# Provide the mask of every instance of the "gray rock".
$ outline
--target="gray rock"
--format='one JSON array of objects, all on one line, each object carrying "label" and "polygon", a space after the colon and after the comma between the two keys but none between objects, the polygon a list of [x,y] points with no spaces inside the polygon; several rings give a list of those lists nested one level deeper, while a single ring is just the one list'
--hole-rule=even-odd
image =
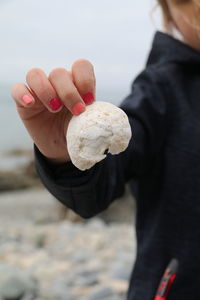
[{"label": "gray rock", "polygon": [[109,287],[99,287],[93,291],[93,293],[88,296],[88,300],[107,300],[112,297],[116,296],[116,294],[114,290]]},{"label": "gray rock", "polygon": [[36,300],[36,297],[37,295],[33,293],[34,294],[28,293],[27,293],[20,299],[23,300]]},{"label": "gray rock", "polygon": [[37,248],[43,248],[45,246],[46,240],[46,234],[42,232],[41,232],[37,234],[36,234],[34,238],[34,243]]},{"label": "gray rock", "polygon": [[115,264],[111,270],[111,278],[116,279],[124,280],[125,281],[129,281],[132,270],[132,265],[122,264],[123,263],[119,263]]},{"label": "gray rock", "polygon": [[93,286],[98,284],[99,282],[98,278],[96,277],[91,276],[87,276],[87,277],[78,278],[76,281],[76,286],[78,287]]},{"label": "gray rock", "polygon": [[101,299],[104,300],[126,300],[126,298],[125,297],[121,297],[116,295],[112,296],[111,296]]},{"label": "gray rock", "polygon": [[37,280],[24,271],[22,271],[9,265],[4,264],[0,264],[0,299],[7,300],[18,300],[20,299],[25,300],[29,300],[33,299],[37,296],[39,288]]},{"label": "gray rock", "polygon": [[86,262],[88,258],[87,256],[88,255],[83,252],[78,252],[74,254],[70,259],[72,264],[81,264]]},{"label": "gray rock", "polygon": [[69,273],[71,274],[66,274],[65,276],[65,274],[57,278],[54,283],[53,288],[57,291],[64,289],[67,289],[73,287],[75,284],[76,286],[76,274],[74,273]]},{"label": "gray rock", "polygon": [[69,292],[67,288],[62,288],[64,287],[60,288],[56,291],[54,289],[54,292],[52,294],[50,299],[53,300],[80,300],[76,297],[78,296],[73,295],[70,291],[69,289]]},{"label": "gray rock", "polygon": [[70,273],[67,273],[63,275],[58,278],[57,279],[54,284],[54,288],[56,291],[63,290],[69,290],[74,287],[79,287],[77,288],[84,287],[90,287],[98,284],[99,282],[98,276],[98,272],[94,271],[89,271],[85,270],[87,271],[76,272],[76,271]]},{"label": "gray rock", "polygon": [[5,300],[20,300],[24,296],[26,291],[26,287],[24,283],[21,279],[14,276],[11,276],[11,277],[4,281],[1,285],[0,289],[1,297]]},{"label": "gray rock", "polygon": [[77,272],[77,276],[84,277],[84,278],[87,277],[97,277],[98,273],[98,270],[85,270]]},{"label": "gray rock", "polygon": [[97,217],[94,218],[90,219],[89,219],[86,224],[87,226],[87,227],[98,230],[104,230],[106,225],[104,221],[102,221],[104,220]]},{"label": "gray rock", "polygon": [[93,286],[99,284],[99,274],[100,274],[99,270],[88,270],[84,271],[79,274],[82,277],[80,278],[78,283],[82,285],[83,286]]},{"label": "gray rock", "polygon": [[76,280],[74,276],[72,275],[70,276],[62,276],[55,281],[53,285],[53,287],[51,291],[51,296],[52,294],[51,300],[77,300],[77,297],[72,294],[71,292],[71,288],[73,288],[73,285],[76,285]]}]

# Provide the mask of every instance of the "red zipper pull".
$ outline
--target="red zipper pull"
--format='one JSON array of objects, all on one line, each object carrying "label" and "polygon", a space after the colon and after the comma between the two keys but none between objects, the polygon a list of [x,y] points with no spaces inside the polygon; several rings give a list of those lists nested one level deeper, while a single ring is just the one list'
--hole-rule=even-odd
[{"label": "red zipper pull", "polygon": [[173,258],[167,267],[161,280],[159,285],[158,289],[154,298],[154,300],[166,300],[171,287],[176,277],[176,275],[178,268],[178,260]]}]

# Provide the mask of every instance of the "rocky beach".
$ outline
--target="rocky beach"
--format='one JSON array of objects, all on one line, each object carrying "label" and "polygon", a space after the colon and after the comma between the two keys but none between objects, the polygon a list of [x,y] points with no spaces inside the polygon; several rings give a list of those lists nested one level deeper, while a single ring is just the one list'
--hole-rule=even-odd
[{"label": "rocky beach", "polygon": [[32,160],[32,151],[21,154],[20,150],[7,154],[15,162],[15,166],[7,164],[7,168],[2,166],[0,173],[0,260],[0,300],[29,300],[33,299],[40,300],[75,300],[79,299],[88,300],[125,300],[128,287],[129,279],[134,261],[136,248],[134,226],[134,218],[135,204],[128,190],[124,197],[115,201],[108,210],[89,220],[84,220],[65,208],[44,189],[37,177]]}]

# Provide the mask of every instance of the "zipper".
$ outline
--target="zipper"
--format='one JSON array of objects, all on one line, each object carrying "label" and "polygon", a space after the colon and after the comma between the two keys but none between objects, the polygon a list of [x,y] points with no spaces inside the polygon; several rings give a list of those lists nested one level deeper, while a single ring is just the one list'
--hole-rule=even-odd
[{"label": "zipper", "polygon": [[167,300],[168,295],[171,289],[173,283],[177,275],[178,266],[179,264],[177,259],[172,259],[166,269],[163,276],[162,277],[156,293],[154,300]]}]

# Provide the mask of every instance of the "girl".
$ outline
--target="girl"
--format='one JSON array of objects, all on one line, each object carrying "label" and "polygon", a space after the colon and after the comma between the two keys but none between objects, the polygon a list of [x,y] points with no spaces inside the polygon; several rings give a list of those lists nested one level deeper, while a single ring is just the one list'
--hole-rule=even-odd
[{"label": "girl", "polygon": [[[85,106],[93,102],[95,97],[95,79],[92,64],[87,60],[78,60],[73,65],[71,71],[59,68],[52,71],[48,78],[41,69],[33,69],[27,73],[27,86],[19,82],[13,88],[12,95],[16,102],[18,111],[35,144],[36,166],[43,183],[55,197],[82,217],[89,218],[106,209],[113,200],[123,194],[125,184],[128,180],[132,188],[133,178],[137,183],[137,214],[136,231],[138,244],[136,262],[131,276],[128,296],[129,300],[153,300],[161,278],[170,260],[176,258],[179,263],[177,276],[168,294],[168,300],[200,299],[200,253],[200,151],[200,55],[199,8],[195,0],[159,0],[168,34],[159,32],[155,34],[151,52],[145,69],[133,82],[131,94],[123,101],[121,107],[128,115],[133,131],[133,137],[126,151],[116,156],[109,156],[89,170],[81,172],[72,165],[68,154],[65,136],[67,126],[72,114],[78,115],[85,110]],[[174,27],[181,34],[181,41],[173,37]],[[167,299],[160,295],[157,299]]]}]

